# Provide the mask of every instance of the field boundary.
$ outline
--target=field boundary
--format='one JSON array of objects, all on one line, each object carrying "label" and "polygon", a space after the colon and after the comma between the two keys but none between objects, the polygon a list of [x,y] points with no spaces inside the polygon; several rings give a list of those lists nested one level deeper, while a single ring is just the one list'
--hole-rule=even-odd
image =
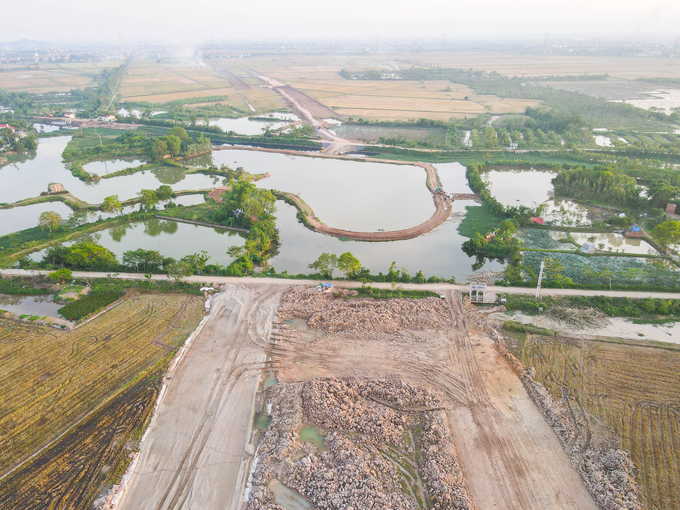
[{"label": "field boundary", "polygon": [[250,233],[250,230],[236,227],[232,227],[216,224],[198,221],[166,216],[162,215],[156,215],[153,217],[160,219],[173,221],[191,224],[207,227],[224,229],[233,231],[237,231],[245,233]]}]

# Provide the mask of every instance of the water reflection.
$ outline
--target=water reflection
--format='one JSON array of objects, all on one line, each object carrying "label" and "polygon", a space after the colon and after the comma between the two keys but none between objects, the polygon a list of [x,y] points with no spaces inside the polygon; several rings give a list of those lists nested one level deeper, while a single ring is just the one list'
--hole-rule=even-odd
[{"label": "water reflection", "polygon": [[4,294],[0,294],[0,309],[20,315],[28,315],[42,317],[46,316],[57,317],[61,317],[56,311],[63,306],[53,302],[53,295],[31,296],[23,296]]}]

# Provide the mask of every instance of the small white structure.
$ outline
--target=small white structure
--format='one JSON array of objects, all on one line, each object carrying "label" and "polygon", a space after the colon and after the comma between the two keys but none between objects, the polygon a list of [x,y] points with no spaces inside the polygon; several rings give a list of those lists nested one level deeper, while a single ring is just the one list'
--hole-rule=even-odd
[{"label": "small white structure", "polygon": [[517,150],[518,148],[518,143],[510,143],[508,150]]},{"label": "small white structure", "polygon": [[595,247],[594,243],[588,242],[584,242],[581,247],[581,252],[583,253],[590,254],[595,253]]},{"label": "small white structure", "polygon": [[485,300],[485,295],[487,284],[485,283],[470,283],[470,301],[474,303],[483,303]]}]

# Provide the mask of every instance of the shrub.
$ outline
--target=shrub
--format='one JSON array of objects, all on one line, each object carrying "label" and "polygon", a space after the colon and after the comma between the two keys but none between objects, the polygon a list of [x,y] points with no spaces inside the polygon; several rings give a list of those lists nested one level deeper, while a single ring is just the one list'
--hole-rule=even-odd
[{"label": "shrub", "polygon": [[56,271],[54,271],[48,274],[48,278],[55,282],[65,282],[72,279],[72,271],[67,268],[63,268]]}]

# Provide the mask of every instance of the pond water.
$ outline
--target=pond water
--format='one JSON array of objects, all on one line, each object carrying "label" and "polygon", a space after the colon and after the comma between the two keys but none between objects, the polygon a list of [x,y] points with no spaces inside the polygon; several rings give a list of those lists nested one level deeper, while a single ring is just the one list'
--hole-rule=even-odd
[{"label": "pond water", "polygon": [[[425,184],[426,174],[424,170],[416,166],[295,156],[273,153],[235,149],[212,152],[212,161],[218,166],[224,164],[234,168],[240,166],[250,173],[270,173],[271,177],[256,182],[257,187],[291,192],[297,194],[313,209],[316,216],[323,222],[333,227],[358,231],[376,231],[380,228],[391,230],[408,228],[426,221],[435,211],[433,200]],[[196,164],[206,164],[201,160]],[[190,159],[187,164],[194,164]]]},{"label": "pond water", "polygon": [[545,202],[546,210],[542,213],[544,219],[555,225],[570,226],[588,226],[592,224],[592,221],[589,217],[589,210],[587,207],[567,199],[556,198]]},{"label": "pond water", "polygon": [[53,211],[59,214],[62,218],[66,219],[72,212],[71,208],[61,202],[46,202],[23,207],[17,207],[10,209],[0,209],[0,236],[37,226],[40,214],[49,211]]},{"label": "pond water", "polygon": [[176,190],[182,190],[212,188],[221,184],[223,179],[200,174],[184,174],[182,168],[170,167],[163,167],[129,175],[100,180],[92,183],[86,183],[73,176],[62,161],[61,155],[71,137],[66,135],[60,137],[41,139],[37,151],[23,161],[0,167],[0,203],[9,203],[37,196],[46,191],[49,183],[55,182],[63,184],[65,189],[78,198],[90,203],[101,203],[108,195],[118,195],[120,200],[124,200],[136,197],[137,192],[142,189],[154,189],[166,183]]},{"label": "pond water", "polygon": [[360,260],[363,266],[369,268],[374,275],[380,272],[387,273],[393,260],[397,263],[397,268],[406,268],[411,276],[422,270],[425,276],[456,277],[458,281],[463,281],[477,270],[482,271],[488,270],[493,271],[503,270],[504,263],[487,260],[478,269],[472,269],[477,259],[468,257],[461,249],[461,244],[468,239],[458,233],[457,228],[465,214],[465,206],[471,203],[462,201],[454,202],[452,215],[446,222],[427,234],[414,239],[381,243],[375,243],[343,240],[313,232],[297,222],[295,207],[279,201],[277,219],[281,243],[278,254],[270,259],[270,263],[280,272],[284,270],[291,274],[309,273],[308,264],[317,259],[324,252],[339,255],[349,251]]},{"label": "pond water", "polygon": [[549,199],[553,190],[552,180],[557,174],[556,172],[520,169],[491,169],[480,173],[483,180],[488,183],[490,194],[505,206],[522,206],[535,207]]},{"label": "pond water", "polygon": [[84,170],[89,173],[93,173],[99,176],[129,168],[133,168],[145,163],[145,161],[137,159],[125,160],[127,159],[116,159],[112,160],[108,160],[94,161],[82,166]]},{"label": "pond water", "polygon": [[649,244],[644,240],[628,238],[621,234],[611,233],[572,233],[571,236],[578,244],[582,244],[594,238],[594,243],[596,248],[604,251],[621,252],[636,254],[642,254],[659,255],[659,253]]},{"label": "pond water", "polygon": [[296,491],[288,487],[276,479],[272,479],[268,485],[269,490],[271,491],[276,504],[277,504],[286,510],[312,510],[313,506],[302,496]]},{"label": "pond water", "polygon": [[[272,121],[252,120],[248,117],[236,118],[218,118],[209,120],[209,125],[214,126],[219,126],[225,133],[231,131],[238,134],[252,136],[262,134],[266,126],[271,130],[279,129],[288,125],[292,122],[300,121],[295,115],[282,113],[273,113],[263,117],[270,117]],[[198,124],[202,123],[199,120]]]},{"label": "pond water", "polygon": [[39,133],[48,133],[60,130],[60,126],[47,124],[37,123],[35,123],[31,126]]},{"label": "pond water", "polygon": [[301,441],[306,442],[311,442],[319,446],[324,446],[324,439],[322,435],[319,430],[315,427],[311,426],[305,426],[300,429],[299,433],[299,437]]},{"label": "pond water", "polygon": [[47,316],[54,317],[61,317],[56,311],[64,305],[58,304],[53,301],[53,295],[30,296],[13,295],[5,294],[0,294],[0,310],[11,312],[20,315],[24,314],[41,317]]},{"label": "pond water", "polygon": [[[159,251],[163,256],[174,258],[178,260],[185,256],[205,250],[211,257],[209,263],[219,263],[226,266],[234,260],[225,251],[232,246],[240,246],[244,244],[246,238],[241,234],[223,229],[210,228],[184,223],[153,218],[145,221],[123,225],[100,231],[86,237],[97,242],[115,254],[118,260],[122,261],[123,253],[130,250],[142,249]],[[46,250],[41,250],[30,255],[32,259],[38,261],[42,259]],[[76,241],[62,243],[66,246],[72,246]]]},{"label": "pond water", "polygon": [[605,136],[599,135],[595,136],[594,137],[596,145],[603,147],[611,147],[613,144],[610,138]]},{"label": "pond water", "polygon": [[651,97],[643,99],[634,99],[622,101],[634,106],[648,110],[657,109],[663,111],[669,116],[673,112],[673,108],[677,108],[680,107],[680,89],[659,89],[650,92]]},{"label": "pond water", "polygon": [[[406,268],[411,276],[422,270],[425,276],[455,277],[460,281],[465,281],[467,277],[477,271],[496,271],[504,269],[504,263],[488,260],[481,262],[479,268],[472,267],[478,260],[468,257],[460,248],[466,239],[457,232],[457,227],[465,214],[465,205],[470,202],[454,202],[452,215],[444,224],[426,235],[409,240],[380,243],[345,241],[311,231],[298,222],[295,207],[277,200],[277,227],[280,232],[280,246],[277,254],[273,255],[269,262],[279,272],[286,271],[290,274],[309,273],[308,265],[325,252],[339,255],[348,251],[352,253],[374,274],[387,273],[393,260],[397,263],[397,268]],[[163,255],[178,259],[184,256],[206,250],[211,257],[209,263],[227,265],[233,260],[226,252],[229,247],[244,245],[245,239],[234,232],[163,220],[154,219],[113,228],[96,233],[91,237],[114,253],[121,260],[123,252],[140,248],[159,251]],[[44,257],[44,249],[30,255],[31,259],[38,261]]]},{"label": "pond water", "polygon": [[469,186],[466,175],[466,167],[460,163],[454,162],[452,163],[439,163],[435,165],[443,190],[449,193],[474,193]]}]

